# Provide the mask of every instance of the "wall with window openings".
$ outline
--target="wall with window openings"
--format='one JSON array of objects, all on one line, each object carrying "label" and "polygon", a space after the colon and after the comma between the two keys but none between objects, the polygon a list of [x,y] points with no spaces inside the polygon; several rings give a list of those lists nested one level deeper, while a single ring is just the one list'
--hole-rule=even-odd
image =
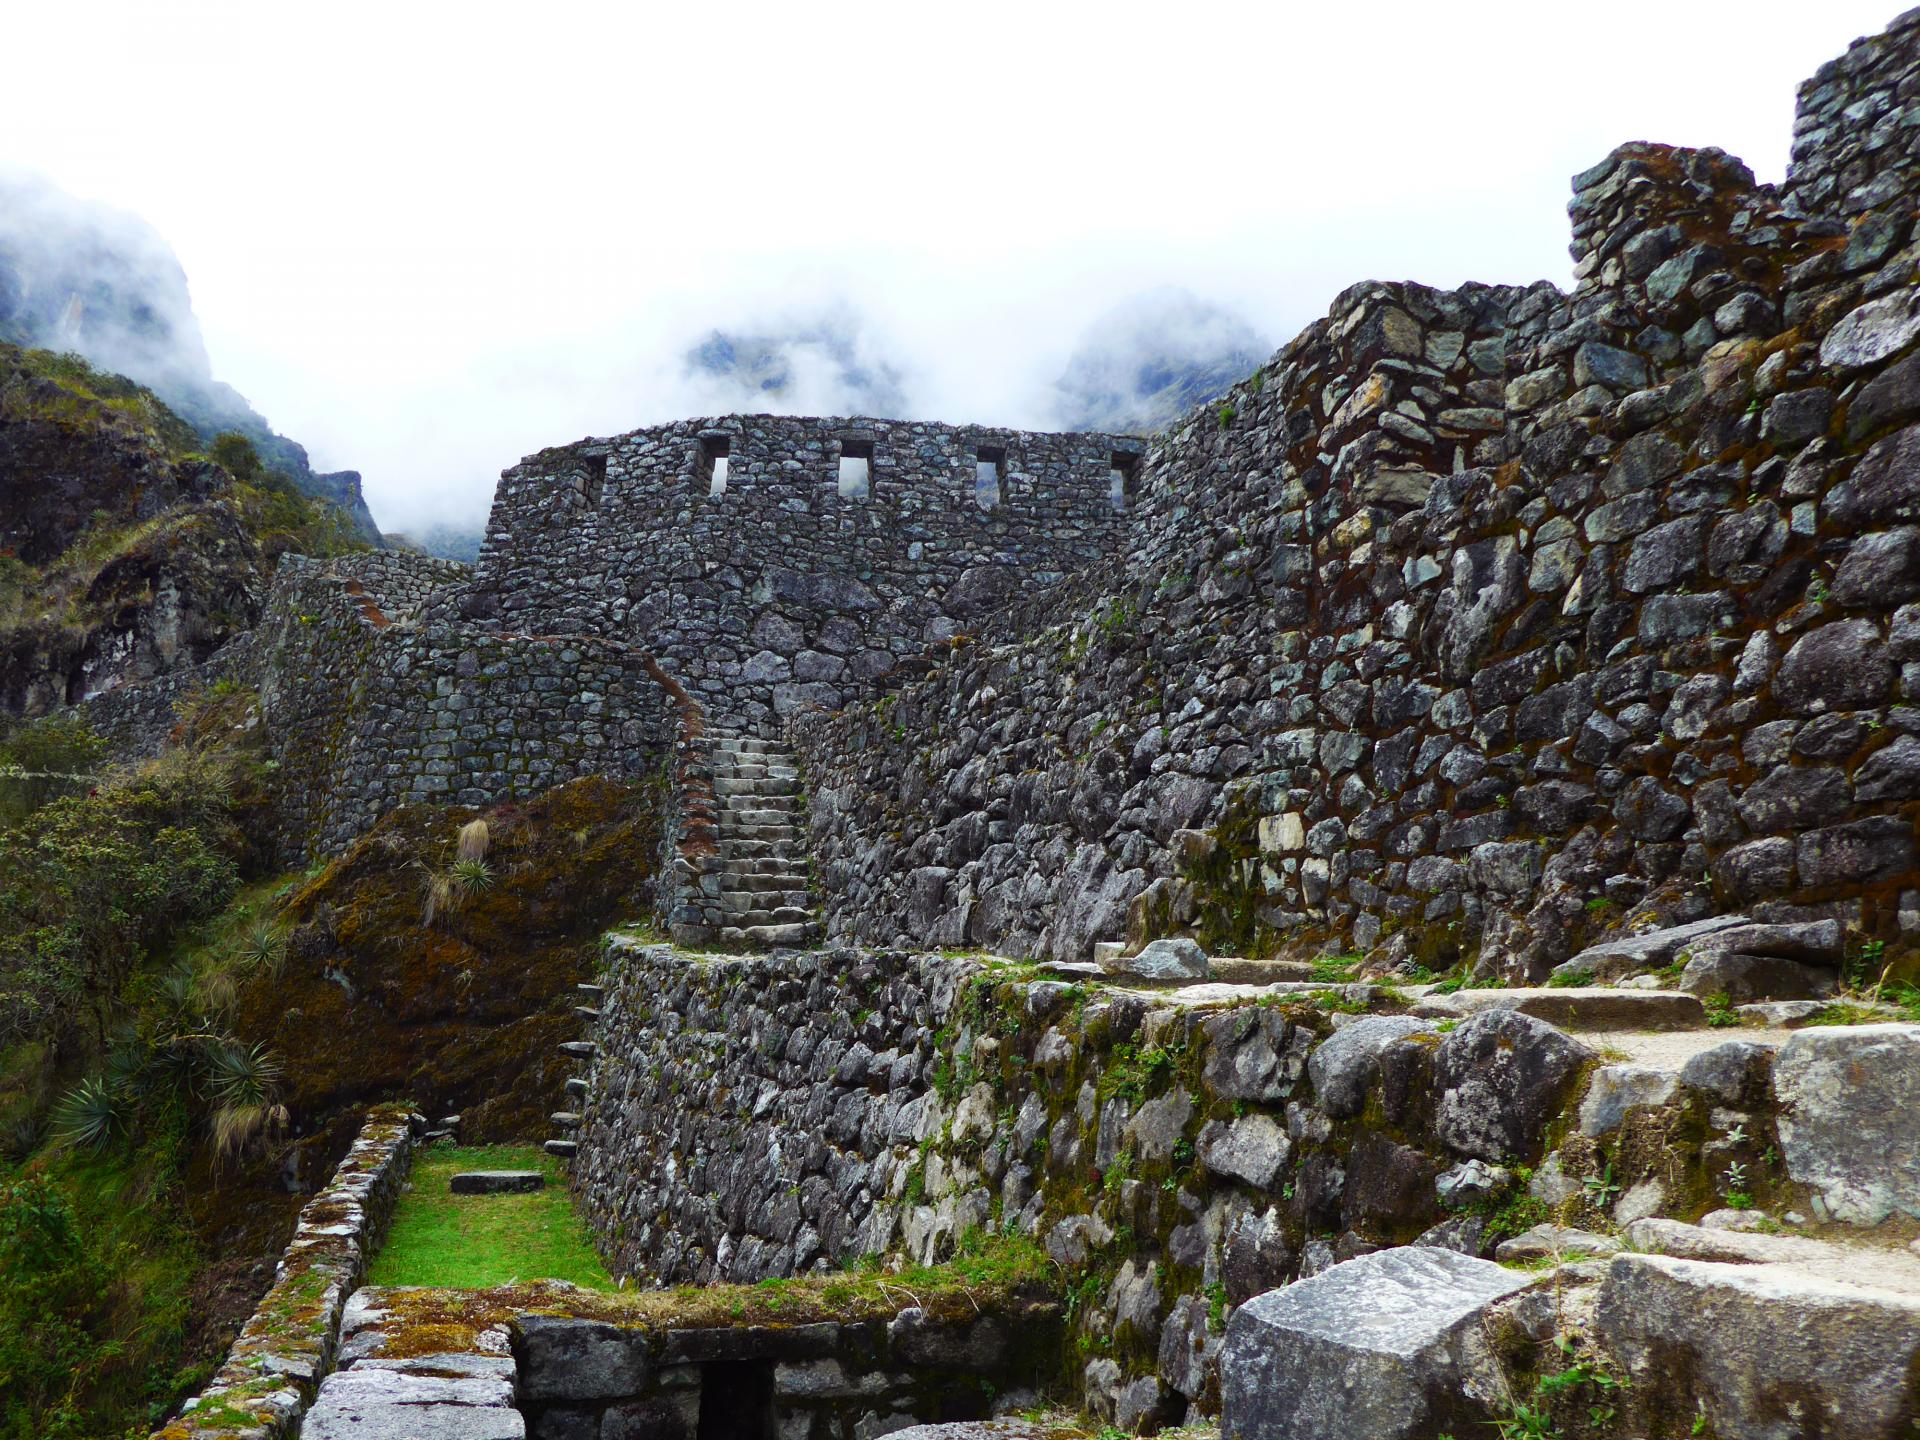
[{"label": "wall with window openings", "polygon": [[1063,435],[875,420],[734,416],[675,424],[544,451],[503,473],[473,588],[460,601],[467,615],[524,633],[596,634],[645,648],[663,661],[724,726],[771,730],[785,713],[812,703],[835,707],[933,644],[972,631],[998,605],[1073,574],[1122,547],[1141,454],[1141,441],[1109,435]]}]

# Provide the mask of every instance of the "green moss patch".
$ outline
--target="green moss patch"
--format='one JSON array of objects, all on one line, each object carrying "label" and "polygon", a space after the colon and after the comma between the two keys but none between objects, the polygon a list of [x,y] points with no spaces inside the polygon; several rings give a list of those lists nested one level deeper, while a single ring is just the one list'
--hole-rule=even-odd
[{"label": "green moss patch", "polygon": [[[382,1286],[422,1286],[470,1290],[551,1278],[602,1291],[613,1286],[575,1210],[561,1164],[535,1146],[498,1145],[471,1147],[432,1147],[416,1156],[410,1190],[401,1199],[389,1234],[371,1269],[369,1283]],[[469,1170],[539,1170],[548,1178],[545,1190],[523,1194],[454,1196],[449,1188],[452,1175]]]}]

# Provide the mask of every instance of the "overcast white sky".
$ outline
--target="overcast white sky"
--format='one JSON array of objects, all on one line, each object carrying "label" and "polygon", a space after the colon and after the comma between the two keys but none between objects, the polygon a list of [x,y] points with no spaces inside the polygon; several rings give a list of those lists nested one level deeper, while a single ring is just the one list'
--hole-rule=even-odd
[{"label": "overcast white sky", "polygon": [[1047,389],[1084,325],[1118,299],[1169,282],[1239,310],[1278,344],[1358,278],[1565,282],[1567,178],[1630,138],[1724,147],[1773,180],[1785,169],[1796,84],[1858,35],[1882,29],[1903,0],[1527,0],[1523,3],[1220,3],[718,4],[123,3],[11,5],[1,160],[143,215],[171,241],[187,270],[216,371],[327,467],[358,467],[384,527],[482,517],[497,472],[534,448],[672,418],[694,402],[674,359],[694,333],[847,302],[871,318],[874,340],[905,366],[916,410],[937,419],[1042,424]]}]

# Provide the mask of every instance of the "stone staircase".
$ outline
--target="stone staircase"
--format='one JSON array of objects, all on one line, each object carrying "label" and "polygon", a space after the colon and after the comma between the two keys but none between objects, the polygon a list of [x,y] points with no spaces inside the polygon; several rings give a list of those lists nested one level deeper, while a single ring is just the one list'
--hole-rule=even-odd
[{"label": "stone staircase", "polygon": [[795,756],[778,741],[742,737],[720,737],[715,742],[713,757],[714,792],[718,805],[718,838],[722,860],[719,905],[722,921],[717,938],[725,944],[757,946],[798,946],[812,941],[818,930],[808,890],[804,804]]}]

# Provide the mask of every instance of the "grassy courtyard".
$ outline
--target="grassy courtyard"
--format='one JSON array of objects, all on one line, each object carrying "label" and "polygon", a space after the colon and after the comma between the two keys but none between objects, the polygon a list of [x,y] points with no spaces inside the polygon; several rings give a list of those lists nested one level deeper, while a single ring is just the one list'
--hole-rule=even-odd
[{"label": "grassy courtyard", "polygon": [[[560,1162],[535,1146],[496,1145],[472,1147],[432,1147],[416,1154],[410,1189],[401,1198],[389,1235],[371,1268],[368,1284],[479,1289],[541,1279],[561,1280],[596,1289],[614,1288],[574,1209]],[[539,1170],[548,1179],[546,1189],[528,1194],[454,1196],[449,1189],[453,1174],[475,1170]]]}]

